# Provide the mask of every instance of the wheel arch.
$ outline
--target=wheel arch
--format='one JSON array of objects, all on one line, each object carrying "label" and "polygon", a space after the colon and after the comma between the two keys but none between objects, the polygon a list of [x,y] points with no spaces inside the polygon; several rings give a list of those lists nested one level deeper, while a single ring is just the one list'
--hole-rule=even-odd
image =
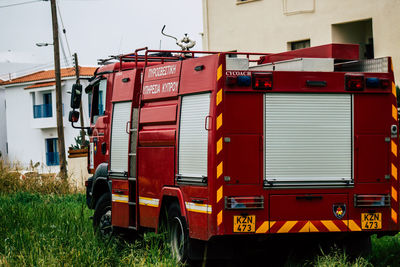
[{"label": "wheel arch", "polygon": [[188,221],[186,209],[184,202],[183,195],[180,189],[179,188],[171,187],[164,187],[161,192],[161,199],[160,206],[159,204],[157,215],[158,213],[158,222],[156,231],[157,233],[161,224],[166,218],[167,212],[172,203],[177,202],[180,208],[181,216],[185,217],[186,223],[188,226]]},{"label": "wheel arch", "polygon": [[92,194],[92,198],[90,207],[93,209],[96,205],[97,202],[101,196],[105,193],[109,193],[111,198],[111,181],[107,179],[108,175],[108,164],[106,163],[101,163],[97,168],[93,177]]}]

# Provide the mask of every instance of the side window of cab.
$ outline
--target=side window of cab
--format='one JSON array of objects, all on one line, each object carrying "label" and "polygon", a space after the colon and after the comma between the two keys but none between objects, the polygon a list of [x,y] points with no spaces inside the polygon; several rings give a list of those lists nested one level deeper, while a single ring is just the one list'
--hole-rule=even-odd
[{"label": "side window of cab", "polygon": [[104,114],[106,102],[107,84],[107,79],[102,79],[95,85],[94,86],[92,91],[89,95],[89,106],[91,121],[92,124],[95,124],[99,116],[103,116]]}]

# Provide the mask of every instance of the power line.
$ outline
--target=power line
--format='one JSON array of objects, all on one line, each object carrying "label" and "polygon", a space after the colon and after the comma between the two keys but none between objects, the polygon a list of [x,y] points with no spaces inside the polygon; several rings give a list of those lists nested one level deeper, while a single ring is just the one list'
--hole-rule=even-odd
[{"label": "power line", "polygon": [[22,5],[29,4],[37,2],[48,1],[46,0],[33,0],[35,1],[31,1],[19,3],[12,4],[0,6],[0,8],[5,8],[9,7]]},{"label": "power line", "polygon": [[68,40],[66,33],[65,27],[63,21],[60,9],[60,4],[58,0],[57,1],[57,8],[61,23],[62,27],[62,31],[64,35],[65,40],[67,45],[67,47],[69,54],[70,58],[72,56]]}]

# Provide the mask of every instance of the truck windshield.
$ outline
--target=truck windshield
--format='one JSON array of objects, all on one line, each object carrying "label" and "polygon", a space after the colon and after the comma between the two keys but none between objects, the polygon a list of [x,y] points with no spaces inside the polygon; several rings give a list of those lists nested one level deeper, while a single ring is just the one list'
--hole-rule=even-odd
[{"label": "truck windshield", "polygon": [[95,85],[91,94],[89,94],[89,106],[91,121],[94,124],[97,120],[99,116],[103,116],[104,114],[106,97],[107,87],[107,81],[106,79],[102,79],[97,85]]}]

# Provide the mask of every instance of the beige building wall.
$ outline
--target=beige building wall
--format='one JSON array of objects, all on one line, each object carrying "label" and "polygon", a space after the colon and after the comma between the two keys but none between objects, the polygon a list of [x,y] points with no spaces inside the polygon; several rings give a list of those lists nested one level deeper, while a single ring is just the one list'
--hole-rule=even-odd
[{"label": "beige building wall", "polygon": [[400,0],[253,0],[243,1],[237,0],[203,0],[203,19],[204,23],[203,50],[220,51],[228,51],[233,50],[259,52],[282,52],[290,49],[290,42],[305,40],[309,39],[311,46],[317,46],[334,42],[355,43],[361,43],[360,55],[364,57],[365,45],[373,36],[373,43],[374,57],[393,56],[395,74],[400,80]]}]

